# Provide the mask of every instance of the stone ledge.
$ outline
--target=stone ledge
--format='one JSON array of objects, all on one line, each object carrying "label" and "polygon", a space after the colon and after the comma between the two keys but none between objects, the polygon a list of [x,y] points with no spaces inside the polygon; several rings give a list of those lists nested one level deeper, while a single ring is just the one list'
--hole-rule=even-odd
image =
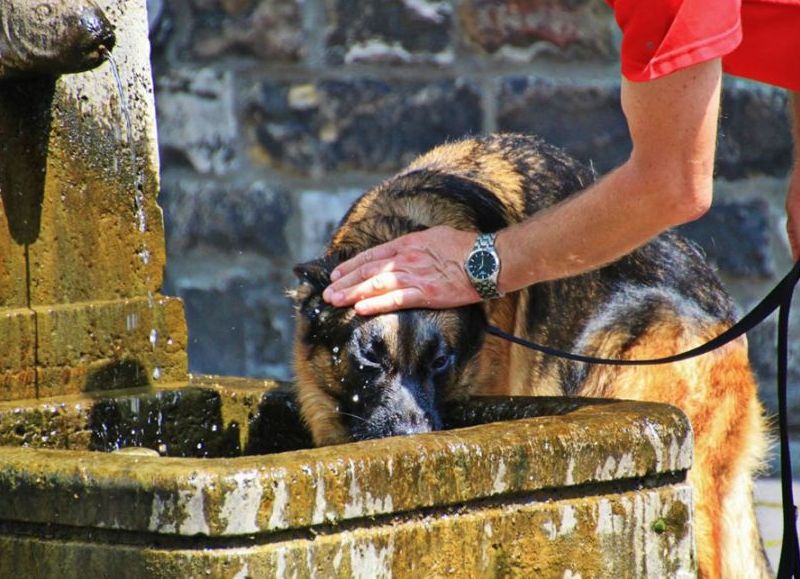
[{"label": "stone ledge", "polygon": [[[163,578],[204,577],[415,577],[419,576],[494,577],[695,577],[694,534],[688,511],[691,507],[691,491],[686,483],[670,487],[556,502],[534,502],[458,511],[446,516],[424,515],[362,527],[338,528],[334,532],[304,537],[288,537],[276,542],[251,542],[211,549],[199,547],[175,549],[159,545],[135,546],[75,538],[65,542],[59,538],[13,534],[0,525],[0,573],[4,576],[29,576],[33,567],[35,577],[98,576],[112,569],[117,579],[158,576]],[[656,531],[658,522],[667,530]]]},{"label": "stone ledge", "polygon": [[187,340],[182,303],[179,299],[157,295],[150,298],[145,297],[36,306],[30,310],[6,310],[0,320],[0,334],[9,346],[0,360],[0,400],[22,400],[91,391],[127,388],[165,381],[185,380],[187,373],[186,344]]},{"label": "stone ledge", "polygon": [[655,484],[671,483],[675,474],[690,467],[692,438],[687,419],[676,408],[650,403],[610,401],[582,406],[562,414],[406,437],[260,456],[203,460],[160,457],[134,457],[85,452],[5,447],[0,450],[0,492],[9,499],[0,504],[0,520],[43,524],[57,520],[60,524],[162,535],[190,536],[200,532],[212,538],[280,532],[418,510],[533,493],[550,489],[578,489],[578,494],[592,494],[592,484],[648,479]]}]

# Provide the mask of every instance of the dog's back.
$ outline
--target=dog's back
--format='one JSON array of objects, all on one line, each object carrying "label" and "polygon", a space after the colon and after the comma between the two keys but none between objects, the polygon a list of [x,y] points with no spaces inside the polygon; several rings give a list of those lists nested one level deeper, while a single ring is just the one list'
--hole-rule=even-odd
[{"label": "dog's back", "polygon": [[[765,426],[744,338],[702,357],[674,364],[646,367],[591,366],[550,357],[487,336],[468,376],[471,394],[577,395],[661,401],[681,407],[691,421],[696,438],[694,465],[689,478],[695,492],[698,560],[702,576],[755,577],[767,574],[752,506],[752,480],[765,448]],[[539,284],[484,305],[488,321],[506,331],[554,347],[592,356],[634,359],[662,357],[690,349],[726,330],[734,322],[735,310],[717,278],[693,244],[669,232],[613,264],[577,277]],[[555,204],[590,185],[594,177],[587,168],[536,138],[517,135],[499,135],[444,145],[419,158],[403,172],[365,194],[349,211],[332,239],[326,258],[334,264],[367,248],[412,231],[445,224],[463,230],[496,231]],[[581,235],[580,231],[565,231],[563,235]]]}]

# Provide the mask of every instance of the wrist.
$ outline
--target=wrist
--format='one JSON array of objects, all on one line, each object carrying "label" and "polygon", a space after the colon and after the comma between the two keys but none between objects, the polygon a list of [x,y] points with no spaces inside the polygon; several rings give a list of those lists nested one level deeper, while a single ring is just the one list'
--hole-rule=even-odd
[{"label": "wrist", "polygon": [[518,224],[499,231],[495,243],[495,247],[502,264],[497,283],[499,292],[506,293],[517,291],[540,281],[536,274],[536,256],[535,251],[527,246],[525,235],[520,236],[520,230],[523,224]]}]

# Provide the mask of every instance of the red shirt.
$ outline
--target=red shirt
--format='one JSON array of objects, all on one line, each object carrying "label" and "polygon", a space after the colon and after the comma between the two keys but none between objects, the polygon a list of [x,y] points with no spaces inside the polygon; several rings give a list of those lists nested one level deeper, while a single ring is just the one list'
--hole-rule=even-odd
[{"label": "red shirt", "polygon": [[800,92],[800,0],[607,0],[614,10],[617,22],[623,33],[621,56],[622,75],[633,81],[650,80],[710,59],[721,57],[725,72],[794,90]]}]

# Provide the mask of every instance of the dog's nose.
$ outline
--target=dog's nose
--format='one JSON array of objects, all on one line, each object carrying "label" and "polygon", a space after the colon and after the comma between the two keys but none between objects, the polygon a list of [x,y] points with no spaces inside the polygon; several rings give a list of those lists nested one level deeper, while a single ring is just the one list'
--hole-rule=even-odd
[{"label": "dog's nose", "polygon": [[426,401],[420,398],[417,391],[406,388],[400,388],[395,394],[392,406],[394,411],[393,423],[397,434],[411,434],[416,433],[429,432],[435,429],[436,422],[432,412],[427,407]]},{"label": "dog's nose", "polygon": [[413,433],[430,432],[432,429],[432,421],[429,413],[417,411],[409,415],[402,417],[400,422],[409,431],[406,433]]}]

